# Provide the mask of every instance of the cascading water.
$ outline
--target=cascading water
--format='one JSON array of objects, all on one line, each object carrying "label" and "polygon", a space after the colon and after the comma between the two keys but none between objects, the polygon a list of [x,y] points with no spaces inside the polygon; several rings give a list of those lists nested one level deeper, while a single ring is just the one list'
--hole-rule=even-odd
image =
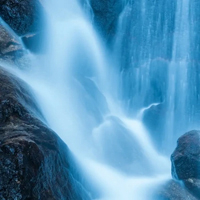
[{"label": "cascading water", "polygon": [[[175,129],[179,129],[180,133],[183,133],[187,128],[185,124],[187,120],[185,117],[186,114],[185,110],[186,106],[186,101],[187,79],[187,73],[189,57],[190,46],[189,41],[190,40],[189,36],[190,32],[189,21],[189,0],[185,0],[183,1],[178,1],[177,4],[176,9],[175,26],[174,35],[173,48],[172,57],[171,61],[169,65],[168,76],[168,83],[166,103],[167,105],[166,119],[165,136],[165,141],[171,144],[173,141],[174,133],[176,133]],[[179,121],[175,120],[179,117]]]},{"label": "cascading water", "polygon": [[164,152],[169,155],[175,146],[175,142],[180,135],[191,129],[199,128],[198,100],[199,95],[198,82],[198,72],[199,66],[198,62],[199,58],[194,56],[199,52],[195,45],[198,41],[198,35],[193,35],[197,30],[197,11],[199,7],[199,3],[188,0],[178,1],[160,1],[156,0],[148,1],[144,0],[142,1],[129,1],[120,17],[118,31],[114,48],[116,59],[119,58],[119,66],[120,72],[119,79],[122,86],[120,92],[122,105],[129,116],[136,116],[140,110],[156,103],[160,103],[159,105],[150,107],[144,114],[143,121],[151,133],[151,137],[156,145],[159,151]]},{"label": "cascading water", "polygon": [[[166,111],[164,117],[167,122],[160,131],[163,136],[170,147],[175,140],[173,134],[189,128],[185,127],[175,131],[174,119],[181,115],[179,127],[185,123],[186,115],[185,108],[188,101],[184,92],[189,86],[187,85],[189,50],[189,39],[190,35],[189,28],[189,0],[177,1],[152,0],[134,1],[129,1],[121,15],[116,39],[114,55],[119,58],[120,68],[110,69],[113,63],[106,54],[105,48],[89,21],[91,12],[88,0],[84,3],[87,15],[83,11],[78,2],[67,0],[52,1],[42,1],[46,11],[48,24],[47,33],[44,45],[45,52],[41,55],[30,55],[32,68],[25,70],[15,70],[14,72],[31,86],[48,125],[64,140],[76,157],[91,183],[95,184],[100,192],[98,199],[107,200],[150,200],[154,190],[158,189],[159,185],[170,178],[169,160],[157,152],[154,145],[156,137],[149,134],[142,121],[144,113],[157,106],[165,107]],[[120,95],[116,95],[119,90],[112,85],[120,85]],[[112,75],[111,71],[117,73]],[[120,76],[120,83],[117,81]]]}]

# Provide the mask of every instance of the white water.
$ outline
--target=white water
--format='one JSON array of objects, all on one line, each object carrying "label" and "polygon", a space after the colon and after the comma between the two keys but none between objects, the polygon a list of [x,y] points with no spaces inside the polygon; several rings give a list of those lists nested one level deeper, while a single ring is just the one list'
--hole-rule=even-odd
[{"label": "white water", "polygon": [[[178,1],[177,6],[175,22],[175,29],[173,47],[172,58],[171,62],[169,66],[168,79],[168,92],[166,102],[167,100],[167,109],[166,118],[167,118],[165,130],[166,130],[165,137],[165,141],[170,144],[173,142],[174,124],[177,117],[179,117],[180,125],[181,126],[185,126],[185,122],[187,125],[187,120],[185,115],[186,103],[187,77],[187,72],[189,64],[188,64],[190,53],[190,37],[189,10],[189,6],[190,0],[185,0],[183,1]],[[178,93],[178,98],[177,96]]]},{"label": "white water", "polygon": [[[109,72],[108,59],[105,55],[105,51],[97,35],[76,1],[53,1],[43,2],[47,10],[47,17],[49,24],[46,39],[47,52],[42,56],[34,55],[30,55],[32,67],[26,71],[21,71],[7,68],[24,80],[31,86],[35,94],[36,99],[43,113],[49,127],[53,129],[66,143],[79,161],[89,180],[94,184],[96,184],[101,192],[100,200],[150,200],[152,194],[160,185],[170,178],[170,163],[168,159],[159,154],[155,149],[147,131],[140,120],[128,118],[118,104],[112,93],[108,95],[109,89],[116,90],[113,78]],[[143,108],[143,112],[149,108]]]}]

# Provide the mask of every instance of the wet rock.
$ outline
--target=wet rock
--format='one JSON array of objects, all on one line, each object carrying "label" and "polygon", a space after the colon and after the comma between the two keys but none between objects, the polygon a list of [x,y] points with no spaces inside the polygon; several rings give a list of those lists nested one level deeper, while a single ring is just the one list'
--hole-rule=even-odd
[{"label": "wet rock", "polygon": [[154,198],[152,199],[159,200],[197,200],[199,199],[195,197],[189,192],[188,192],[180,182],[177,182],[173,180],[170,180],[160,188],[159,189],[154,196]]},{"label": "wet rock", "polygon": [[191,178],[200,179],[200,169],[199,171],[200,163],[200,131],[190,131],[178,139],[177,146],[171,157],[172,167],[172,175],[175,179],[182,180],[186,180]]},{"label": "wet rock", "polygon": [[24,82],[0,68],[0,152],[0,199],[12,200],[16,199],[21,200],[29,199],[34,200],[45,199],[58,200],[62,199],[75,200],[86,200],[90,199],[90,196],[82,184],[82,177],[78,172],[78,167],[69,149],[61,139],[40,120],[44,120],[40,112],[28,87]]},{"label": "wet rock", "polygon": [[188,190],[189,191],[199,199],[200,199],[200,131],[193,130],[185,134],[178,139],[177,147],[176,148],[171,157],[172,167],[172,175],[175,179],[180,180],[182,181],[185,186]]},{"label": "wet rock", "polygon": [[196,197],[199,199],[200,199],[200,180],[198,179],[186,179],[188,180],[184,180],[184,184],[185,186],[188,190],[189,191]]},{"label": "wet rock", "polygon": [[19,41],[15,35],[10,33],[9,32],[3,25],[2,21],[0,21],[0,60],[6,61],[10,63],[15,63],[17,60],[18,59],[23,56],[24,52],[23,53],[23,48]]},{"label": "wet rock", "polygon": [[118,18],[123,9],[125,5],[124,1],[122,0],[91,0],[91,6],[93,10],[94,14],[94,20],[101,33],[103,34],[103,36],[109,40],[111,40],[116,32],[117,26]]},{"label": "wet rock", "polygon": [[35,32],[41,29],[41,24],[42,24],[44,19],[43,19],[41,14],[42,8],[42,7],[39,0],[1,0],[0,5],[0,17],[19,35],[23,35],[31,32]]}]

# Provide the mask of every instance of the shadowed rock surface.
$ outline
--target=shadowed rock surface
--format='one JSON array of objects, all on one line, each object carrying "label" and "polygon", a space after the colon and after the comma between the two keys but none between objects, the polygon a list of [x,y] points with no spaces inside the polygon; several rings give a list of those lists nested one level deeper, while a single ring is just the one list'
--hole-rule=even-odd
[{"label": "shadowed rock surface", "polygon": [[23,35],[31,32],[35,32],[39,30],[40,30],[43,21],[41,13],[42,7],[39,0],[1,0],[0,3],[0,15],[5,22],[19,35]]},{"label": "shadowed rock surface", "polygon": [[0,142],[0,200],[16,200],[26,199],[37,200],[41,199],[54,200],[87,200],[91,199],[81,183],[82,178],[77,172],[76,162],[74,160],[69,150],[62,140],[51,130],[35,116],[43,118],[34,101],[33,95],[27,92],[28,86],[26,86],[24,82],[0,68]]},{"label": "shadowed rock surface", "polygon": [[94,14],[94,20],[96,25],[105,38],[110,41],[112,39],[116,32],[118,20],[118,18],[123,9],[125,5],[124,1],[122,0],[91,0],[91,6],[93,10]]},{"label": "shadowed rock surface", "polygon": [[25,53],[21,44],[20,43],[20,42],[16,36],[8,31],[4,25],[3,27],[3,21],[0,20],[0,61],[1,61],[7,62],[11,64],[15,63],[16,64],[21,61],[20,60],[25,54]]},{"label": "shadowed rock surface", "polygon": [[177,182],[173,180],[170,180],[169,182],[164,185],[158,190],[153,199],[158,200],[198,200],[198,198],[194,197],[191,193],[186,190],[180,182]]}]

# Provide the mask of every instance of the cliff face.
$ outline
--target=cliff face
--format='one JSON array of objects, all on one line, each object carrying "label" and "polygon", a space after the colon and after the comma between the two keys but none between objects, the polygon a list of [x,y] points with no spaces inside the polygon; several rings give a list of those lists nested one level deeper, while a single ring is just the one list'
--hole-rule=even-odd
[{"label": "cliff face", "polygon": [[17,78],[1,69],[0,70],[0,144],[0,199],[12,200],[13,199],[29,199],[33,200],[44,199],[51,199],[87,200],[91,198],[81,184],[80,178],[77,172],[77,167],[68,148],[58,136],[35,116],[39,116],[42,118],[32,95],[28,92],[28,86],[23,82]]}]

